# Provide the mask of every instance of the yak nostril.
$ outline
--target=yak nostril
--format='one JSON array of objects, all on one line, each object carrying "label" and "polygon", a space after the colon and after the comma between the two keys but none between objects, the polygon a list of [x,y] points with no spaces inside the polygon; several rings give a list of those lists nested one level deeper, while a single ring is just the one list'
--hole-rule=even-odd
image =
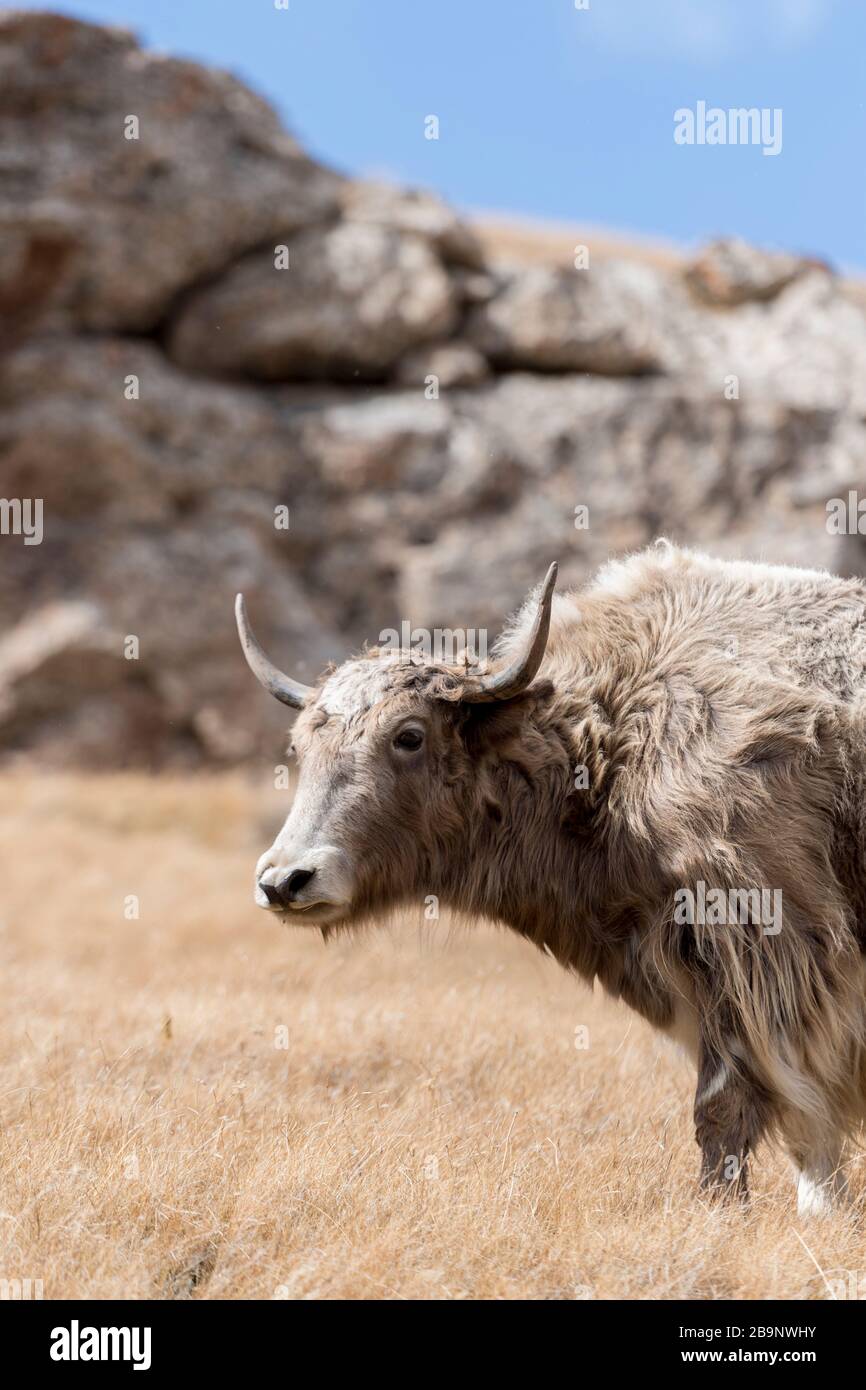
[{"label": "yak nostril", "polygon": [[297,894],[314,876],[316,870],[295,869],[279,884],[279,892],[281,899],[285,902],[292,902]]},{"label": "yak nostril", "polygon": [[281,904],[281,897],[280,893],[275,885],[268,883],[260,883],[260,887],[266,897],[269,904],[277,906]]}]

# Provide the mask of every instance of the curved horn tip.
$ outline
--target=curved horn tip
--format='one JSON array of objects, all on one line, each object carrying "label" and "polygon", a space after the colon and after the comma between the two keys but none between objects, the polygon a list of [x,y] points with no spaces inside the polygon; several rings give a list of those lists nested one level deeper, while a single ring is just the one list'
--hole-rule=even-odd
[{"label": "curved horn tip", "polygon": [[235,617],[239,635],[241,638],[242,644],[246,645],[247,638],[252,636],[244,598],[243,594],[239,592],[236,596],[234,608]]},{"label": "curved horn tip", "polygon": [[242,649],[248,665],[262,686],[279,701],[295,709],[301,709],[314,692],[312,688],[294,680],[274,666],[261,647],[254,635],[248,619],[243,595],[238,592],[235,602],[236,621]]},{"label": "curved horn tip", "polygon": [[543,659],[550,625],[553,591],[558,572],[558,565],[554,561],[549,567],[542,585],[532,592],[536,595],[536,609],[531,627],[523,639],[523,647],[504,668],[484,675],[465,685],[462,697],[468,703],[493,701],[511,698],[525,690],[534,678]]}]

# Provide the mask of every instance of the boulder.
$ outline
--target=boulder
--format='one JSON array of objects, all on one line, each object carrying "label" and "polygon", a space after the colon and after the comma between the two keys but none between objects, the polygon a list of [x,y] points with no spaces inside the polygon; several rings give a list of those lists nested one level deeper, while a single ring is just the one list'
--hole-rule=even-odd
[{"label": "boulder", "polygon": [[726,312],[688,311],[679,314],[668,335],[671,369],[685,379],[697,380],[720,394],[736,392],[740,399],[774,401],[804,410],[846,410],[861,414],[866,412],[866,313],[862,304],[846,296],[841,283],[819,270],[799,275],[770,302],[747,303]]},{"label": "boulder", "polygon": [[342,180],[309,159],[283,130],[274,111],[233,76],[141,49],[132,34],[52,14],[14,12],[0,16],[0,157],[4,173],[0,195],[0,239],[13,238],[11,263],[17,262],[38,286],[30,307],[39,304],[45,320],[97,331],[146,331],[160,323],[179,292],[200,279],[214,275],[246,251],[336,214]]},{"label": "boulder", "polygon": [[420,236],[433,244],[444,261],[471,270],[481,270],[484,266],[484,258],[480,243],[473,230],[442,200],[426,190],[405,189],[379,181],[356,181],[345,184],[341,201],[345,216],[352,221],[372,223]]},{"label": "boulder", "polygon": [[715,307],[728,307],[749,302],[765,302],[771,300],[797,279],[817,269],[829,275],[829,266],[814,259],[781,252],[769,252],[752,246],[740,238],[721,238],[711,243],[684,268],[684,279],[689,288],[700,301]]},{"label": "boulder", "polygon": [[659,324],[663,320],[664,280],[649,267],[609,260],[587,269],[567,270],[537,265],[504,273],[498,292],[488,302],[478,305],[469,316],[466,333],[470,341],[499,369],[522,368],[541,371],[583,371],[612,376],[633,376],[665,369],[665,347]]},{"label": "boulder", "polygon": [[457,302],[449,277],[428,242],[419,236],[370,223],[343,221],[329,228],[303,232],[284,243],[285,251],[259,252],[243,259],[211,285],[190,294],[173,322],[168,340],[169,351],[177,363],[198,372],[245,376],[262,380],[382,378],[408,350],[449,333],[457,321]]}]

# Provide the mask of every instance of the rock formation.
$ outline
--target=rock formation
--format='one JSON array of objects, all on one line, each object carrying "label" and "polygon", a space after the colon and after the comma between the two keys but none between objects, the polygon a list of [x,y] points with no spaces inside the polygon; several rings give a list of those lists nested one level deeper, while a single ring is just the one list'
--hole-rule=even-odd
[{"label": "rock formation", "polygon": [[[458,216],[431,195],[349,180],[313,162],[283,130],[271,108],[231,76],[143,51],[130,34],[56,16],[16,12],[0,19],[0,404],[0,557],[0,753],[103,766],[237,761],[256,750],[278,753],[283,713],[252,688],[235,639],[231,600],[243,588],[261,639],[302,680],[399,622],[493,629],[556,557],[564,585],[579,583],[606,557],[664,535],[718,552],[860,571],[861,539],[829,534],[825,503],[859,486],[866,441],[866,317],[857,291],[818,262],[722,241],[689,262],[662,269],[633,258],[545,266],[500,262]],[[42,542],[30,544],[15,524],[15,499],[43,499]]]}]

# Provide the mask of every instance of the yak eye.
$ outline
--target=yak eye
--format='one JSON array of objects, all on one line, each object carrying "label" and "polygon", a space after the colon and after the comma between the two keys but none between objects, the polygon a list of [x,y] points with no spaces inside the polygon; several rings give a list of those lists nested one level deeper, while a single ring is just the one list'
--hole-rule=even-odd
[{"label": "yak eye", "polygon": [[415,751],[420,748],[424,740],[423,732],[419,729],[410,727],[404,729],[394,738],[394,746],[399,749],[405,751]]}]

